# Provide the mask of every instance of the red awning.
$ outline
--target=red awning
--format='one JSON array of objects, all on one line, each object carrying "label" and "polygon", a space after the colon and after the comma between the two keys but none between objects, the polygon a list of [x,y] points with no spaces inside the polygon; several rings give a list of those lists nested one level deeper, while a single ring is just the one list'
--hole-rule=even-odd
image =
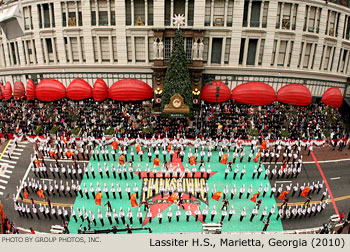
[{"label": "red awning", "polygon": [[[231,98],[231,91],[227,85],[221,81],[217,80],[207,83],[203,88],[201,92],[201,99],[208,102],[225,102]],[[219,87],[218,98],[217,96],[217,101],[216,101],[217,87]]]},{"label": "red awning", "polygon": [[122,101],[134,101],[150,99],[153,97],[153,92],[151,87],[146,83],[142,81],[135,79],[123,79],[116,82],[110,87],[109,92],[109,97],[112,99]]},{"label": "red awning", "polygon": [[341,106],[343,102],[343,97],[341,92],[339,88],[335,87],[331,87],[330,89],[329,87],[323,95],[321,101],[325,104],[332,107],[337,108],[341,107]]},{"label": "red awning", "polygon": [[31,100],[35,99],[36,95],[35,94],[35,85],[34,83],[30,78],[27,83],[26,94],[27,100]]},{"label": "red awning", "polygon": [[60,82],[56,80],[52,79],[45,79],[41,81],[40,82],[35,91],[37,99],[41,100],[42,101],[53,101],[61,99],[65,97],[66,97],[66,89],[64,85]]},{"label": "red awning", "polygon": [[16,81],[14,85],[14,90],[13,94],[16,101],[17,100],[23,98],[25,95],[25,89],[23,83],[20,81]]},{"label": "red awning", "polygon": [[93,90],[93,96],[94,100],[98,101],[102,101],[108,98],[108,88],[104,80],[102,79],[97,79],[94,85]]},{"label": "red awning", "polygon": [[274,90],[270,85],[260,82],[248,82],[237,86],[237,87],[232,90],[232,99],[236,102],[254,105],[267,105],[273,103],[276,99],[276,94]]},{"label": "red awning", "polygon": [[92,97],[92,88],[90,84],[84,80],[79,78],[77,78],[70,83],[67,89],[67,96],[69,99],[76,100],[82,100],[87,99]]},{"label": "red awning", "polygon": [[11,99],[12,95],[12,87],[10,83],[10,82],[7,81],[5,86],[5,90],[4,94],[5,100],[7,100]]},{"label": "red awning", "polygon": [[306,106],[310,105],[312,100],[312,96],[309,90],[306,86],[299,84],[289,84],[282,87],[278,90],[277,100],[280,102],[293,105],[302,106]]}]

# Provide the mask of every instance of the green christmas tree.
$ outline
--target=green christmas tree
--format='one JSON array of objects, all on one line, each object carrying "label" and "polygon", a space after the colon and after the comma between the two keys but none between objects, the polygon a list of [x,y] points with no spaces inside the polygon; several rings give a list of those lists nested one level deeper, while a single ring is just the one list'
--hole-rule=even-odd
[{"label": "green christmas tree", "polygon": [[163,93],[162,98],[162,108],[170,102],[170,99],[174,94],[179,93],[184,99],[184,103],[190,107],[191,110],[192,106],[193,100],[192,90],[192,86],[188,67],[184,49],[184,41],[181,30],[177,29],[172,50],[172,55],[168,66],[164,83]]}]

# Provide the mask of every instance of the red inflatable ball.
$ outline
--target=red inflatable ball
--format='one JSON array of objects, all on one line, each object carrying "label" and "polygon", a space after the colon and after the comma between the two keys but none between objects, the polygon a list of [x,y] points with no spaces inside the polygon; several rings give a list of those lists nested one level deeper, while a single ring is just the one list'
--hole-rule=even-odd
[{"label": "red inflatable ball", "polygon": [[[217,80],[216,80],[209,83],[207,83],[203,88],[201,92],[201,99],[208,102],[224,102],[230,99],[231,97],[231,91],[227,85],[221,81]],[[218,97],[216,97],[217,93],[217,88],[219,87]]]},{"label": "red inflatable ball", "polygon": [[24,98],[25,94],[25,89],[23,83],[20,81],[16,81],[14,85],[14,93],[13,91],[14,99],[16,100]]},{"label": "red inflatable ball", "polygon": [[289,84],[282,87],[278,90],[277,99],[280,102],[293,105],[300,106],[306,106],[310,105],[312,100],[312,96],[309,90],[306,86],[299,84]]},{"label": "red inflatable ball", "polygon": [[77,78],[70,83],[67,89],[67,96],[69,99],[76,100],[82,100],[87,99],[92,97],[92,88],[90,84],[84,80],[79,78]]},{"label": "red inflatable ball", "polygon": [[134,101],[145,100],[153,98],[153,92],[151,87],[146,83],[142,81],[135,79],[123,79],[116,82],[110,87],[109,92],[109,98],[116,100],[123,101]]},{"label": "red inflatable ball", "polygon": [[248,82],[237,86],[237,87],[232,90],[232,99],[236,102],[253,105],[267,105],[272,103],[275,102],[276,98],[276,94],[273,88],[269,85],[265,83],[259,82]]},{"label": "red inflatable ball", "polygon": [[35,85],[34,83],[30,78],[27,83],[26,94],[27,101],[28,100],[32,100],[36,98],[35,91]]},{"label": "red inflatable ball", "polygon": [[42,101],[54,101],[59,100],[65,97],[66,97],[66,89],[64,85],[60,82],[56,80],[52,79],[45,79],[41,81],[40,82],[36,88],[35,91],[37,99],[41,100]]},{"label": "red inflatable ball", "polygon": [[4,95],[5,99],[6,100],[7,100],[11,99],[12,95],[12,87],[10,83],[10,82],[7,81],[5,85]]},{"label": "red inflatable ball", "polygon": [[102,79],[97,79],[94,85],[93,90],[93,97],[95,101],[102,101],[108,98],[108,88],[104,80]]},{"label": "red inflatable ball", "polygon": [[331,87],[330,89],[329,87],[323,95],[321,101],[325,104],[332,107],[337,108],[341,107],[341,106],[343,102],[343,96],[339,88],[335,87]]}]

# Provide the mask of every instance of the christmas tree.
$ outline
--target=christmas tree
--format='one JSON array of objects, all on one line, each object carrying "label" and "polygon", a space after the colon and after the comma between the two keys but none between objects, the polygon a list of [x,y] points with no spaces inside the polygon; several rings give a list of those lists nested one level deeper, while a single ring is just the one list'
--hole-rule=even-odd
[{"label": "christmas tree", "polygon": [[188,67],[184,49],[184,41],[181,30],[177,29],[172,50],[172,54],[170,60],[167,70],[164,85],[162,99],[162,108],[169,103],[172,96],[177,93],[181,95],[184,99],[184,103],[190,107],[191,110],[193,101],[192,90],[192,86]]}]

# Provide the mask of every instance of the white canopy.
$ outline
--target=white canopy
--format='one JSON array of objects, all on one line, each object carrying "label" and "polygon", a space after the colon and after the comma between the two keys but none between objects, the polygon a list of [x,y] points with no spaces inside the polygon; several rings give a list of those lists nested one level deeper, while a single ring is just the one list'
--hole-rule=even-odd
[{"label": "white canopy", "polygon": [[4,34],[6,35],[7,39],[13,39],[24,35],[23,23],[23,19],[20,6],[19,4],[15,4],[17,5],[12,5],[8,7],[6,6],[0,7],[0,25],[3,30]]}]

